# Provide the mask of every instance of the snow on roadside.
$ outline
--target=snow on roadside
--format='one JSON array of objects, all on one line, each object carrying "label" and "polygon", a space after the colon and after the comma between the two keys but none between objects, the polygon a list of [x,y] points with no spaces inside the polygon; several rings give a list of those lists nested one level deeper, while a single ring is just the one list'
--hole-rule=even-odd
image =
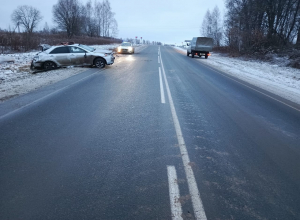
[{"label": "snow on roadside", "polygon": [[49,85],[77,74],[86,70],[86,68],[75,67],[77,68],[63,68],[55,70],[33,74],[25,72],[20,72],[16,74],[12,77],[6,80],[0,82],[0,101],[3,101],[9,98],[19,95],[24,94],[44,86]]},{"label": "snow on roadside", "polygon": [[[22,94],[24,94],[36,89],[59,81],[67,78],[73,75],[77,74],[86,70],[86,68],[77,67],[69,68],[64,68],[56,70],[45,72],[40,72],[33,75],[30,70],[30,65],[31,61],[38,51],[34,52],[23,53],[5,54],[0,54],[0,102],[12,97]],[[95,49],[111,50],[118,46],[116,43],[112,45],[94,45]]]},{"label": "snow on roadside", "polygon": [[[213,67],[233,76],[249,83],[265,90],[289,100],[295,103],[300,104],[300,70],[295,68],[285,67],[278,65],[265,62],[261,62],[252,60],[248,61],[238,58],[231,58],[218,53],[212,53],[212,56],[207,59],[196,59],[198,61]],[[176,47],[174,48],[186,54],[186,49]]]}]

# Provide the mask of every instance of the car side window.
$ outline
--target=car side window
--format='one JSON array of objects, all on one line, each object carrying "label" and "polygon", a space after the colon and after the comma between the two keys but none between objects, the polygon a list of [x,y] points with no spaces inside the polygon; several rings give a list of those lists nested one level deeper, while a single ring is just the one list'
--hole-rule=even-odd
[{"label": "car side window", "polygon": [[71,54],[72,53],[86,53],[86,51],[80,48],[72,46],[73,47],[70,47]]},{"label": "car side window", "polygon": [[68,47],[59,47],[54,49],[49,53],[52,54],[56,54],[65,53],[69,53],[69,51]]}]

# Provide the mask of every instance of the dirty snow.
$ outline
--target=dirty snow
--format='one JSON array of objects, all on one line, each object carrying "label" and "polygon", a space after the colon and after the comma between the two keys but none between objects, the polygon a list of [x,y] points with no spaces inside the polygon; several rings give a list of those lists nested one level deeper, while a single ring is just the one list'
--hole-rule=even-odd
[{"label": "dirty snow", "polygon": [[[300,70],[294,68],[282,66],[283,61],[282,58],[276,63],[260,62],[256,60],[244,60],[240,58],[234,58],[228,57],[222,54],[216,53],[210,53],[213,55],[206,59],[195,59],[198,61],[213,67],[222,71],[239,79],[247,82],[258,87],[277,95],[289,100],[295,103],[300,104]],[[175,47],[179,52],[186,54],[186,49]]]}]

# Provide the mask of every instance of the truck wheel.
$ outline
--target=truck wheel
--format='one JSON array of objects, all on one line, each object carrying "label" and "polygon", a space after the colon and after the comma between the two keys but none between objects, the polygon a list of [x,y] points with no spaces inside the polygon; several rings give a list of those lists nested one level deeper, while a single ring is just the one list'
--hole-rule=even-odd
[{"label": "truck wheel", "polygon": [[192,58],[194,58],[194,53],[192,51]]}]

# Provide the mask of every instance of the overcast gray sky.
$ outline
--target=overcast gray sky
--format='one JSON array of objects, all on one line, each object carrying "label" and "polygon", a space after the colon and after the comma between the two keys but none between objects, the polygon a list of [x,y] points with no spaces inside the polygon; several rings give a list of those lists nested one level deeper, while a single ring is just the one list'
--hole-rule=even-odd
[{"label": "overcast gray sky", "polygon": [[[181,0],[110,0],[112,8],[119,26],[119,33],[118,37],[123,38],[135,38],[135,36],[142,37],[147,40],[158,41],[165,43],[181,43],[182,41],[190,39],[195,36],[200,36],[200,29],[204,15],[208,9],[212,10],[217,4],[222,14],[222,18],[225,11],[224,0],[189,0],[185,1]],[[57,3],[57,0],[2,0],[0,10],[0,27],[3,29],[7,29],[11,25],[12,27],[11,16],[12,12],[20,5],[29,5],[35,7],[41,11],[43,18],[40,24],[40,28],[42,28],[46,21],[50,27],[54,26],[52,19],[52,6]],[[85,4],[88,0],[81,0],[81,2]]]}]

